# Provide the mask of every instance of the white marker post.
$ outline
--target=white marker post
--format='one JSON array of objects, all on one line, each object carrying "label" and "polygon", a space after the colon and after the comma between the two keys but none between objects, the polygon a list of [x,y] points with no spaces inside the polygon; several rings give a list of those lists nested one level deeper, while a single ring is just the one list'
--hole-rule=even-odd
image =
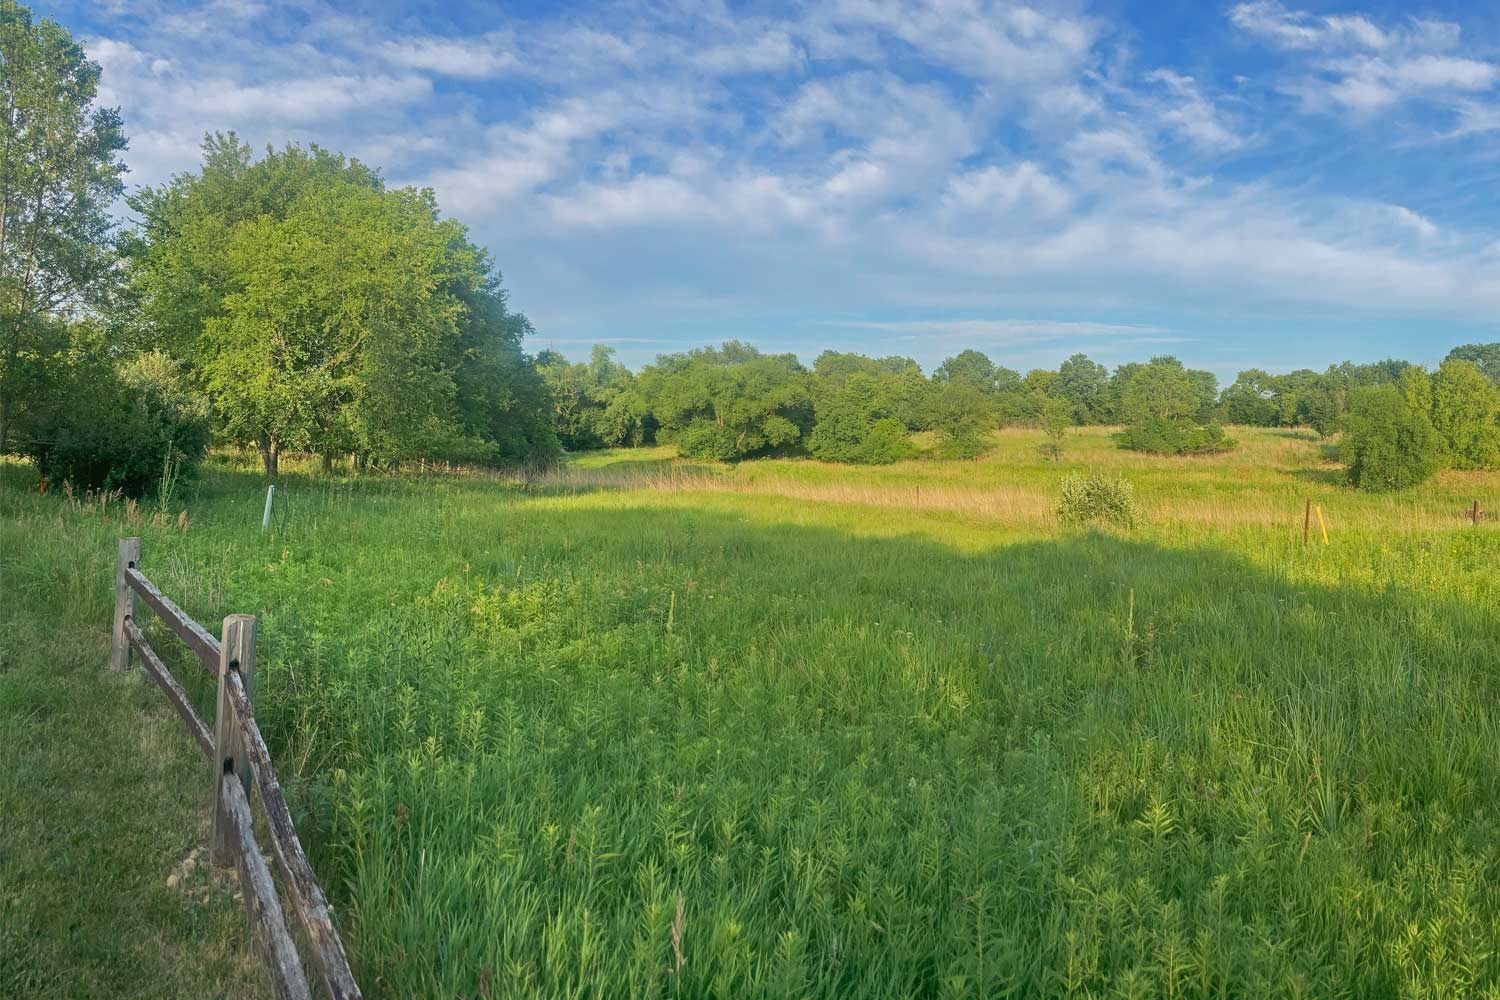
[{"label": "white marker post", "polygon": [[268,486],[262,524],[262,532],[268,531],[273,505],[273,500],[276,488],[273,484]]}]

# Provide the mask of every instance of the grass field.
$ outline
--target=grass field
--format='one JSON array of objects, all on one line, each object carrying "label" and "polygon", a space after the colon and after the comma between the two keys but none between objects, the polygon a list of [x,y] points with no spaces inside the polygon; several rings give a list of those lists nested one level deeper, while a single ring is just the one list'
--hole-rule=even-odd
[{"label": "grass field", "polygon": [[[55,701],[47,658],[22,647],[77,634],[102,673],[115,538],[141,534],[144,571],[202,622],[245,611],[261,615],[258,715],[370,996],[957,996],[1500,997],[1500,523],[1470,527],[1459,516],[1474,497],[1500,509],[1500,475],[1448,473],[1417,491],[1380,498],[1348,491],[1326,449],[1308,433],[1239,428],[1240,450],[1211,459],[1160,459],[1115,451],[1103,430],[1072,433],[1060,464],[1042,458],[1040,433],[1004,431],[986,460],[855,469],[791,460],[715,468],[674,462],[666,449],[590,454],[530,487],[483,475],[349,480],[290,473],[276,531],[260,535],[261,485],[246,465],[221,457],[184,499],[188,524],[34,495],[28,469],[5,467],[0,514],[7,634],[0,669],[0,724],[45,746],[34,703]],[[49,943],[61,904],[34,891],[67,883],[84,813],[65,810],[0,857],[0,986],[43,965],[87,961],[87,947]],[[1063,473],[1089,467],[1122,471],[1135,485],[1148,522],[1130,534],[1060,530],[1051,511]],[[0,777],[0,811],[23,822],[68,796],[61,767]],[[112,869],[87,872],[116,912],[136,885]],[[1301,547],[1303,498],[1323,507],[1330,542]],[[163,710],[143,756],[190,745]],[[169,808],[136,790],[117,809]],[[101,689],[135,707],[150,700],[116,684]],[[85,666],[70,683],[101,690]],[[208,684],[182,669],[206,707]],[[107,785],[80,761],[77,781]]]}]

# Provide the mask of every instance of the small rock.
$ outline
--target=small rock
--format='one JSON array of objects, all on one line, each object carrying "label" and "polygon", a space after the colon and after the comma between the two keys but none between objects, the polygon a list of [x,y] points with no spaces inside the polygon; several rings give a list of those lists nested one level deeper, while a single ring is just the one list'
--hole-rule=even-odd
[{"label": "small rock", "polygon": [[180,882],[179,876],[174,873],[168,877],[166,884],[169,889],[177,889]]}]

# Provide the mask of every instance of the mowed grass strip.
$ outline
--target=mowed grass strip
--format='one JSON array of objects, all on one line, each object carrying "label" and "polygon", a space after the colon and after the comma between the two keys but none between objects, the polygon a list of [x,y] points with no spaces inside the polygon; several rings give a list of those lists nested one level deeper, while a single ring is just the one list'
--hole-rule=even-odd
[{"label": "mowed grass strip", "polygon": [[[269,996],[249,924],[231,883],[211,876],[201,850],[207,830],[208,765],[159,691],[137,673],[125,675],[108,671],[112,586],[101,587],[100,578],[113,572],[108,546],[120,525],[106,517],[62,513],[54,503],[18,505],[7,490],[0,519],[0,858],[0,996],[19,998],[245,998]],[[12,491],[20,481],[14,468],[6,470]]]},{"label": "mowed grass strip", "polygon": [[[142,533],[145,571],[204,622],[238,610],[261,614],[258,714],[371,996],[1440,996],[1493,992],[1500,972],[1497,671],[1500,667],[1500,534],[1456,519],[1468,497],[1500,494],[1496,476],[1454,476],[1389,499],[1344,490],[1315,439],[1241,430],[1245,454],[1179,462],[1119,454],[1101,431],[1072,434],[1061,464],[1039,456],[1040,435],[1002,433],[989,460],[856,470],[787,461],[698,470],[715,488],[660,487],[669,454],[588,455],[570,477],[524,489],[479,475],[348,481],[288,475],[283,526],[261,537],[259,483],[226,467],[208,473],[191,499],[188,530],[131,524],[11,490],[3,501],[56,562],[93,562],[103,620],[115,534]],[[1070,469],[1124,469],[1148,508],[1149,524],[1130,535],[1060,531],[1044,517],[868,502],[857,490],[1025,491],[1046,497]],[[1305,496],[1325,507],[1332,544],[1300,545]],[[805,499],[764,487],[789,481],[849,484],[850,495]],[[584,475],[623,462],[648,463],[613,482]]]}]

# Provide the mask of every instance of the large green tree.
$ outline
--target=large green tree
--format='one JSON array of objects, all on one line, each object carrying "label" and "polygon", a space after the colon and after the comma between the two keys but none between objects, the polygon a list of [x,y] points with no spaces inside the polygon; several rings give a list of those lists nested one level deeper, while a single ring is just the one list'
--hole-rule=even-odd
[{"label": "large green tree", "polygon": [[[1063,362],[1058,371],[1057,392],[1070,406],[1073,422],[1080,425],[1102,423],[1108,420],[1109,412],[1107,395],[1109,375],[1106,367],[1091,360],[1083,353],[1073,355]],[[1052,423],[1056,422],[1056,408],[1052,407],[1046,412]]]},{"label": "large green tree", "polygon": [[111,288],[115,265],[109,208],[121,192],[124,167],[118,158],[126,144],[117,110],[94,107],[101,70],[63,28],[51,20],[38,19],[13,0],[0,0],[0,454],[8,449],[14,420],[52,355],[67,345],[66,321],[97,309]]},{"label": "large green tree", "polygon": [[394,462],[420,457],[515,461],[556,452],[546,390],[520,346],[526,319],[510,312],[489,256],[469,241],[463,225],[440,217],[431,191],[387,190],[374,170],[318,147],[268,150],[260,160],[232,134],[207,138],[202,171],[138,193],[130,200],[141,221],[128,249],[139,317],[151,336],[190,361],[213,398],[223,437],[257,446],[267,475],[275,476],[283,450],[354,454],[359,461]]},{"label": "large green tree", "polygon": [[1443,447],[1444,458],[1449,465],[1462,469],[1483,469],[1500,467],[1500,388],[1486,379],[1478,366],[1471,361],[1451,358],[1443,362],[1431,379],[1430,419]]},{"label": "large green tree", "polygon": [[677,444],[684,455],[731,461],[799,444],[813,421],[810,375],[792,354],[768,355],[736,340],[719,346],[662,356],[638,375],[640,392],[659,426],[658,439]]},{"label": "large green tree", "polygon": [[1396,490],[1418,484],[1432,475],[1442,465],[1442,444],[1427,415],[1415,407],[1399,387],[1388,385],[1358,386],[1352,390],[1340,452],[1347,465],[1350,482],[1362,489],[1376,491]]}]

